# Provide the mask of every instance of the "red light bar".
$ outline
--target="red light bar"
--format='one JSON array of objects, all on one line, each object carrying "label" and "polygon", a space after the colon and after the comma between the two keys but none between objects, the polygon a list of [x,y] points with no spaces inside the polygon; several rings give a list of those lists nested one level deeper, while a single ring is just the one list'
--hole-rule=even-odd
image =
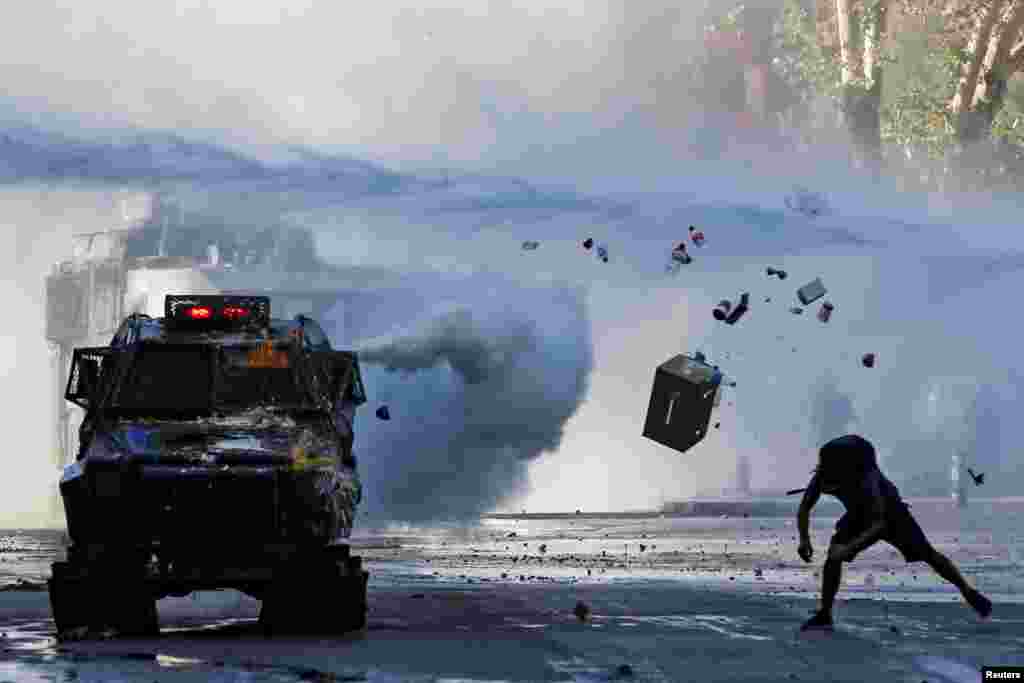
[{"label": "red light bar", "polygon": [[230,305],[223,308],[222,313],[224,318],[235,320],[247,317],[250,315],[249,309],[241,306],[232,306]]},{"label": "red light bar", "polygon": [[241,326],[267,325],[270,321],[270,301],[268,297],[260,296],[225,295],[166,295],[165,300],[165,316],[168,321],[187,323],[202,323],[206,326],[213,325],[226,329]]}]

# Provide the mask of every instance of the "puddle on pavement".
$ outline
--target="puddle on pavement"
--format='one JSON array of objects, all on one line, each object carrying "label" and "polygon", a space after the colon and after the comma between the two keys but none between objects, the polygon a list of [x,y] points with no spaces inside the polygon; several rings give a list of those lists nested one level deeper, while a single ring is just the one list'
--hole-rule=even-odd
[{"label": "puddle on pavement", "polygon": [[[400,679],[382,677],[371,671],[326,672],[250,664],[227,663],[166,654],[130,651],[131,643],[125,643],[125,650],[100,653],[86,653],[62,648],[52,634],[52,622],[34,620],[8,624],[4,628],[0,642],[1,652],[15,661],[0,662],[0,683],[70,682],[81,683],[99,683],[178,680],[260,683],[293,683],[297,681],[331,682],[362,681],[373,683]],[[225,623],[217,623],[204,628],[223,628]],[[164,629],[171,632],[183,629]],[[241,620],[225,620],[233,623]]]}]

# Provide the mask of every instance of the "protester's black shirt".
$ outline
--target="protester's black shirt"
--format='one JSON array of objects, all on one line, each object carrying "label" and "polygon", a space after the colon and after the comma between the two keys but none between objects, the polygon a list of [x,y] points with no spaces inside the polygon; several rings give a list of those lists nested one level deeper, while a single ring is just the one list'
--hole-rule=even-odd
[{"label": "protester's black shirt", "polygon": [[[885,508],[887,516],[892,513],[903,508],[903,503],[897,487],[877,468],[872,468],[856,479],[842,484],[839,489],[828,494],[834,496],[843,504],[851,518],[869,521],[874,515],[875,500],[881,498]],[[820,487],[820,474],[815,474],[810,485]]]}]

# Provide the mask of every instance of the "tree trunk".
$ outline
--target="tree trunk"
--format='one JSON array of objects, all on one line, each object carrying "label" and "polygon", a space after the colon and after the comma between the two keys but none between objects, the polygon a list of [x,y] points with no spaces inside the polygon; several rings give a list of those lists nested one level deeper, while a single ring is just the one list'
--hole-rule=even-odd
[{"label": "tree trunk", "polygon": [[953,156],[961,187],[972,186],[988,168],[991,160],[986,144],[996,117],[1004,105],[1009,79],[1016,70],[1014,46],[1019,42],[1024,24],[1024,0],[989,0],[990,4],[985,9],[968,41],[969,59],[963,66],[961,80],[951,107],[956,123]]},{"label": "tree trunk", "polygon": [[855,41],[856,37],[853,30],[854,13],[852,0],[836,0],[836,13],[837,31],[839,43],[839,53],[841,69],[841,83],[844,87],[857,77],[861,61],[860,56],[856,54],[858,46]]},{"label": "tree trunk", "polygon": [[858,166],[869,171],[877,178],[881,170],[882,156],[880,109],[883,71],[880,51],[886,27],[889,0],[874,0],[865,7],[863,15],[854,13],[851,0],[836,0],[836,16],[840,48],[841,72],[841,107]]},{"label": "tree trunk", "polygon": [[953,103],[953,113],[957,116],[971,109],[977,87],[978,78],[989,51],[991,36],[1005,4],[1005,0],[987,0],[987,5],[982,16],[978,18],[976,26],[967,44],[967,50],[970,56],[966,63],[962,64],[961,77]]}]

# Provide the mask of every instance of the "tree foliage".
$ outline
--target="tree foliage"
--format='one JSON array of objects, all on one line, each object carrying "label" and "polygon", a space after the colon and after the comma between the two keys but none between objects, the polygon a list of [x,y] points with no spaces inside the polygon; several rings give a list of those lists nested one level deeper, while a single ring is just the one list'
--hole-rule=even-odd
[{"label": "tree foliage", "polygon": [[[816,98],[828,98],[838,111],[849,106],[850,96],[870,91],[875,75],[881,83],[880,137],[886,148],[906,158],[954,159],[971,172],[991,175],[992,166],[1024,176],[1024,0],[802,0],[785,0],[777,35],[779,51],[776,68],[805,105]],[[867,23],[882,16],[882,25],[874,28]],[[879,2],[889,3],[881,6],[888,14],[878,14]],[[986,153],[967,154],[971,147]],[[978,168],[978,159],[984,160],[985,168]]]}]

